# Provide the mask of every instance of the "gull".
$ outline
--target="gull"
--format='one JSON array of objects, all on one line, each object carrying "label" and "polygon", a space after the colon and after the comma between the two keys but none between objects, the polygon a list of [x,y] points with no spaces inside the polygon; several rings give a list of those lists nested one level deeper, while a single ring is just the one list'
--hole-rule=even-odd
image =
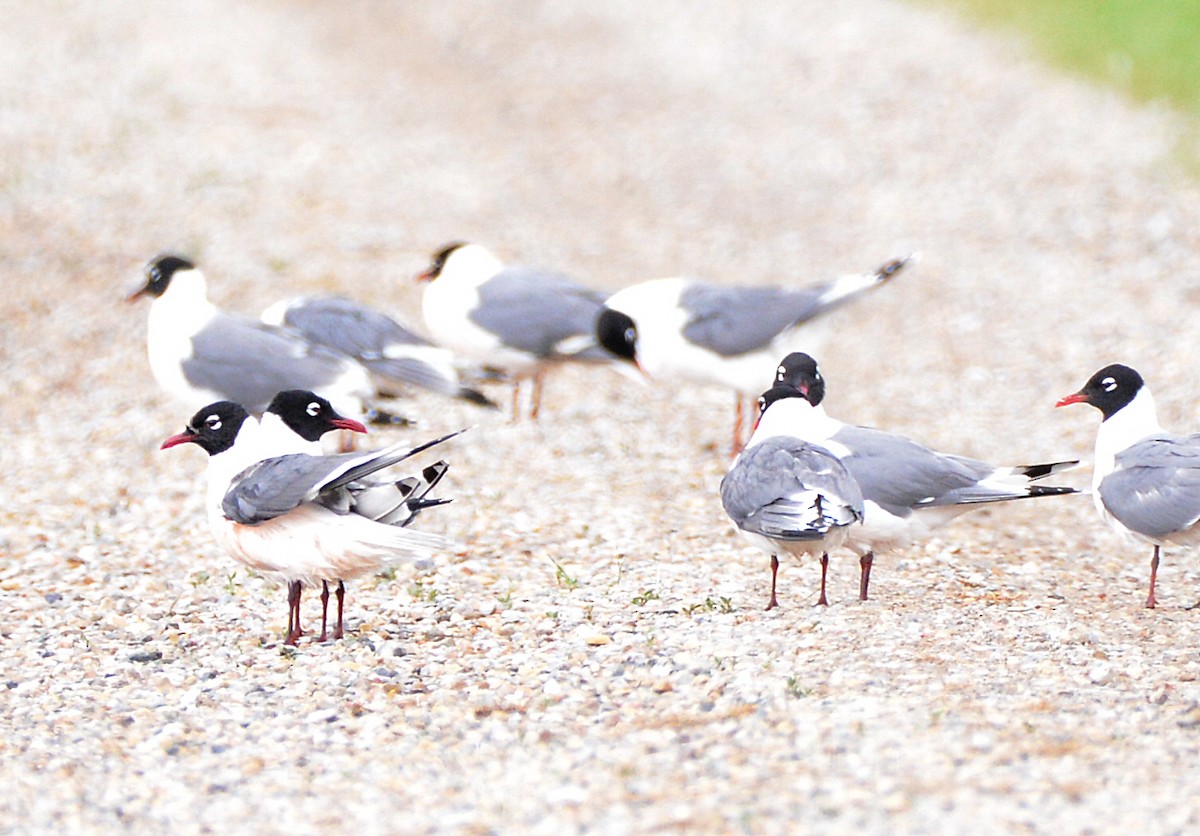
[{"label": "gull", "polygon": [[720,483],[722,506],[747,542],[771,555],[772,584],[767,610],[777,607],[776,586],[780,554],[821,556],[821,587],[818,604],[827,606],[826,581],[829,551],[844,542],[852,526],[863,519],[863,501],[859,488],[844,465],[827,450],[793,436],[787,421],[787,406],[792,400],[804,403],[802,391],[786,386],[775,386],[760,397],[761,417],[750,439]]},{"label": "gull", "polygon": [[[262,415],[258,437],[258,451],[264,457],[294,453],[325,454],[320,439],[329,432],[344,430],[366,433],[366,429],[361,423],[339,415],[328,401],[315,393],[303,390],[288,390],[277,394]],[[387,525],[408,526],[422,510],[450,502],[442,499],[428,499],[428,495],[450,468],[444,459],[423,468],[418,475],[407,476],[397,480],[356,481],[346,485],[350,512]],[[334,639],[342,638],[345,588],[343,579],[339,578],[336,586],[337,620]],[[329,593],[328,580],[322,579],[322,629],[319,643],[326,640]]]},{"label": "gull", "polygon": [[617,357],[635,364],[650,378],[722,386],[735,391],[736,415],[733,436],[733,452],[741,447],[744,400],[760,392],[771,378],[778,357],[803,345],[811,349],[823,342],[828,323],[823,315],[892,280],[912,261],[913,257],[889,261],[874,272],[848,275],[826,282],[799,289],[759,286],[723,286],[688,278],[655,279],[630,286],[609,296],[596,322],[597,341]]},{"label": "gull", "polygon": [[1114,363],[1096,371],[1080,390],[1057,401],[1058,407],[1082,402],[1096,407],[1103,415],[1096,438],[1092,483],[1094,504],[1103,520],[1125,537],[1153,546],[1146,608],[1156,608],[1155,588],[1161,548],[1165,544],[1195,545],[1200,539],[1200,434],[1179,435],[1167,432],[1159,424],[1153,398],[1140,373],[1128,366]]},{"label": "gull", "polygon": [[594,326],[603,302],[603,294],[583,286],[560,272],[534,267],[507,266],[480,244],[455,242],[436,252],[429,267],[416,278],[426,283],[422,303],[425,325],[435,341],[459,355],[504,372],[513,380],[513,421],[519,417],[519,388],[522,380],[531,378],[533,385],[531,420],[538,418],[545,374],[550,366],[568,361],[607,362],[612,358],[595,343]]},{"label": "gull", "polygon": [[805,406],[793,410],[789,425],[796,435],[812,443],[823,445],[842,461],[859,486],[864,499],[865,515],[862,526],[855,527],[844,544],[860,557],[860,600],[867,600],[871,568],[877,550],[899,548],[928,536],[932,531],[968,511],[989,504],[1020,499],[1078,493],[1075,488],[1033,484],[1038,480],[1078,465],[1078,460],[1018,466],[998,466],[979,460],[935,451],[907,438],[884,431],[846,424],[828,415],[824,409],[825,381],[811,355],[797,351],[784,358],[777,369],[776,382],[793,386],[804,392]]},{"label": "gull", "polygon": [[296,644],[301,633],[299,614],[302,587],[320,581],[350,579],[379,571],[400,561],[427,557],[448,546],[443,537],[379,522],[351,512],[352,484],[459,434],[454,433],[412,448],[400,443],[374,452],[322,456],[298,453],[260,459],[260,425],[242,405],[222,400],[205,406],[192,417],[184,431],[163,441],[162,449],[192,442],[208,453],[206,508],[209,525],[219,546],[237,561],[258,572],[285,582],[289,591],[289,627],[286,644]]},{"label": "gull", "polygon": [[315,391],[330,399],[342,413],[364,415],[366,401],[376,393],[367,370],[352,358],[309,341],[296,332],[270,326],[255,319],[225,312],[209,301],[203,272],[190,261],[174,255],[161,255],[146,264],[145,283],[128,297],[130,303],[144,297],[151,297],[147,339],[148,356],[153,375],[162,389],[190,410],[220,399],[240,404],[253,413],[260,413],[278,391],[295,388]]}]

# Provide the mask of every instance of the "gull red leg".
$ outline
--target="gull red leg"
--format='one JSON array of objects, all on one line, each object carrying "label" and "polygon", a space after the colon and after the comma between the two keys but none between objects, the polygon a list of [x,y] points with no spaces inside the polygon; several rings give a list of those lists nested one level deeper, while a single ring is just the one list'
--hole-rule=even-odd
[{"label": "gull red leg", "polygon": [[823,553],[821,557],[821,579],[820,594],[817,604],[824,606],[828,606],[826,594],[826,582],[828,562],[828,553]]},{"label": "gull red leg", "polygon": [[768,611],[778,606],[776,595],[776,585],[779,562],[777,556],[771,555],[771,566],[772,576],[770,600],[766,609]]},{"label": "gull red leg", "polygon": [[327,614],[329,595],[328,582],[323,580],[321,597],[322,607],[322,630],[318,642],[324,642],[327,640]]},{"label": "gull red leg", "polygon": [[518,423],[520,415],[520,383],[519,379],[514,379],[513,384],[511,418],[511,423]]},{"label": "gull red leg", "polygon": [[873,562],[873,551],[868,551],[866,554],[860,557],[860,567],[861,571],[860,578],[860,600],[864,601],[868,600],[868,593],[870,574]]},{"label": "gull red leg", "polygon": [[1160,556],[1160,547],[1155,544],[1153,555],[1150,564],[1150,577],[1149,592],[1146,604],[1147,608],[1156,608],[1156,598],[1155,593],[1156,579]]},{"label": "gull red leg", "polygon": [[540,408],[540,404],[543,389],[545,370],[539,367],[534,375],[532,385],[532,404],[530,416],[532,421],[537,422],[539,418]]},{"label": "gull red leg", "polygon": [[302,582],[294,581],[289,584],[288,600],[289,604],[289,627],[288,634],[285,640],[285,644],[295,646],[298,642],[299,638],[303,633],[300,622],[300,606],[302,594]]},{"label": "gull red leg", "polygon": [[337,605],[337,621],[334,634],[334,640],[341,640],[344,634],[343,625],[345,591],[344,582],[339,580],[336,591]]}]

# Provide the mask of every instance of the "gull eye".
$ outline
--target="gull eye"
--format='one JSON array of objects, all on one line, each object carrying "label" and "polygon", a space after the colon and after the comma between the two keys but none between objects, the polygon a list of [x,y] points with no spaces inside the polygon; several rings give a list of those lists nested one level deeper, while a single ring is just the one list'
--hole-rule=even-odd
[{"label": "gull eye", "polygon": [[1113,377],[1107,377],[1100,383],[1106,392],[1111,392],[1118,388],[1118,384]]},{"label": "gull eye", "polygon": [[628,327],[624,332],[623,336],[625,341],[630,344],[634,343],[636,339],[636,329],[632,327]]},{"label": "gull eye", "polygon": [[207,417],[204,422],[206,429],[215,431],[220,429],[222,425],[222,421],[218,415],[214,414]]},{"label": "gull eye", "polygon": [[306,413],[311,417],[315,417],[321,413],[322,409],[321,405],[317,402],[314,401],[309,403],[306,409]]}]

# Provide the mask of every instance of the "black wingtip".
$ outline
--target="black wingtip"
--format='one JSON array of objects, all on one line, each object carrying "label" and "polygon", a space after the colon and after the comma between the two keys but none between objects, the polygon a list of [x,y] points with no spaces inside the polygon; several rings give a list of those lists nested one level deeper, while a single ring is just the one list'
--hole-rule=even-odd
[{"label": "black wingtip", "polygon": [[377,426],[416,426],[416,421],[401,415],[377,408],[371,407],[366,410],[365,416],[369,424]]},{"label": "black wingtip", "polygon": [[485,408],[492,409],[499,409],[498,404],[487,397],[477,390],[466,387],[463,387],[458,390],[457,397],[461,399]]},{"label": "black wingtip", "polygon": [[1068,461],[1052,462],[1048,463],[1024,466],[1018,469],[1019,472],[1031,480],[1037,480],[1057,472],[1075,467],[1079,464],[1079,460],[1066,460]]},{"label": "black wingtip", "polygon": [[919,253],[913,253],[906,257],[890,260],[876,270],[876,275],[881,283],[893,278],[905,269],[904,268],[919,259]]},{"label": "black wingtip", "polygon": [[1044,496],[1065,495],[1079,493],[1079,489],[1071,487],[1061,486],[1051,486],[1033,485],[1029,487],[1029,497]]}]

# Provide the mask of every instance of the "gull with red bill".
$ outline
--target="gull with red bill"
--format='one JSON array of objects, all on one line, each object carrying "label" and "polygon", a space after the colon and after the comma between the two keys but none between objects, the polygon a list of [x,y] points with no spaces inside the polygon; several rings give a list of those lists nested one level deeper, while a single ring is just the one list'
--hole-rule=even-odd
[{"label": "gull with red bill", "polygon": [[1102,519],[1116,531],[1135,540],[1153,546],[1146,608],[1156,607],[1156,584],[1161,548],[1165,544],[1194,545],[1200,541],[1200,434],[1180,435],[1167,432],[1159,424],[1153,398],[1140,373],[1128,366],[1114,363],[1097,371],[1080,390],[1058,400],[1057,408],[1082,402],[1100,410],[1103,419],[1097,432],[1092,483],[1094,503]]},{"label": "gull with red bill", "polygon": [[[299,615],[302,588],[319,582],[342,581],[382,570],[398,562],[431,556],[449,545],[443,537],[377,521],[353,512],[353,486],[376,472],[406,460],[459,434],[453,433],[412,448],[400,443],[374,452],[322,456],[297,453],[278,455],[278,442],[264,441],[259,423],[240,404],[224,401],[205,406],[192,417],[184,431],[163,441],[163,449],[193,442],[208,453],[206,508],[209,524],[219,546],[241,564],[286,583],[289,593],[289,625],[286,643],[295,644],[302,632]],[[355,429],[353,419],[344,419],[339,429]]]}]

